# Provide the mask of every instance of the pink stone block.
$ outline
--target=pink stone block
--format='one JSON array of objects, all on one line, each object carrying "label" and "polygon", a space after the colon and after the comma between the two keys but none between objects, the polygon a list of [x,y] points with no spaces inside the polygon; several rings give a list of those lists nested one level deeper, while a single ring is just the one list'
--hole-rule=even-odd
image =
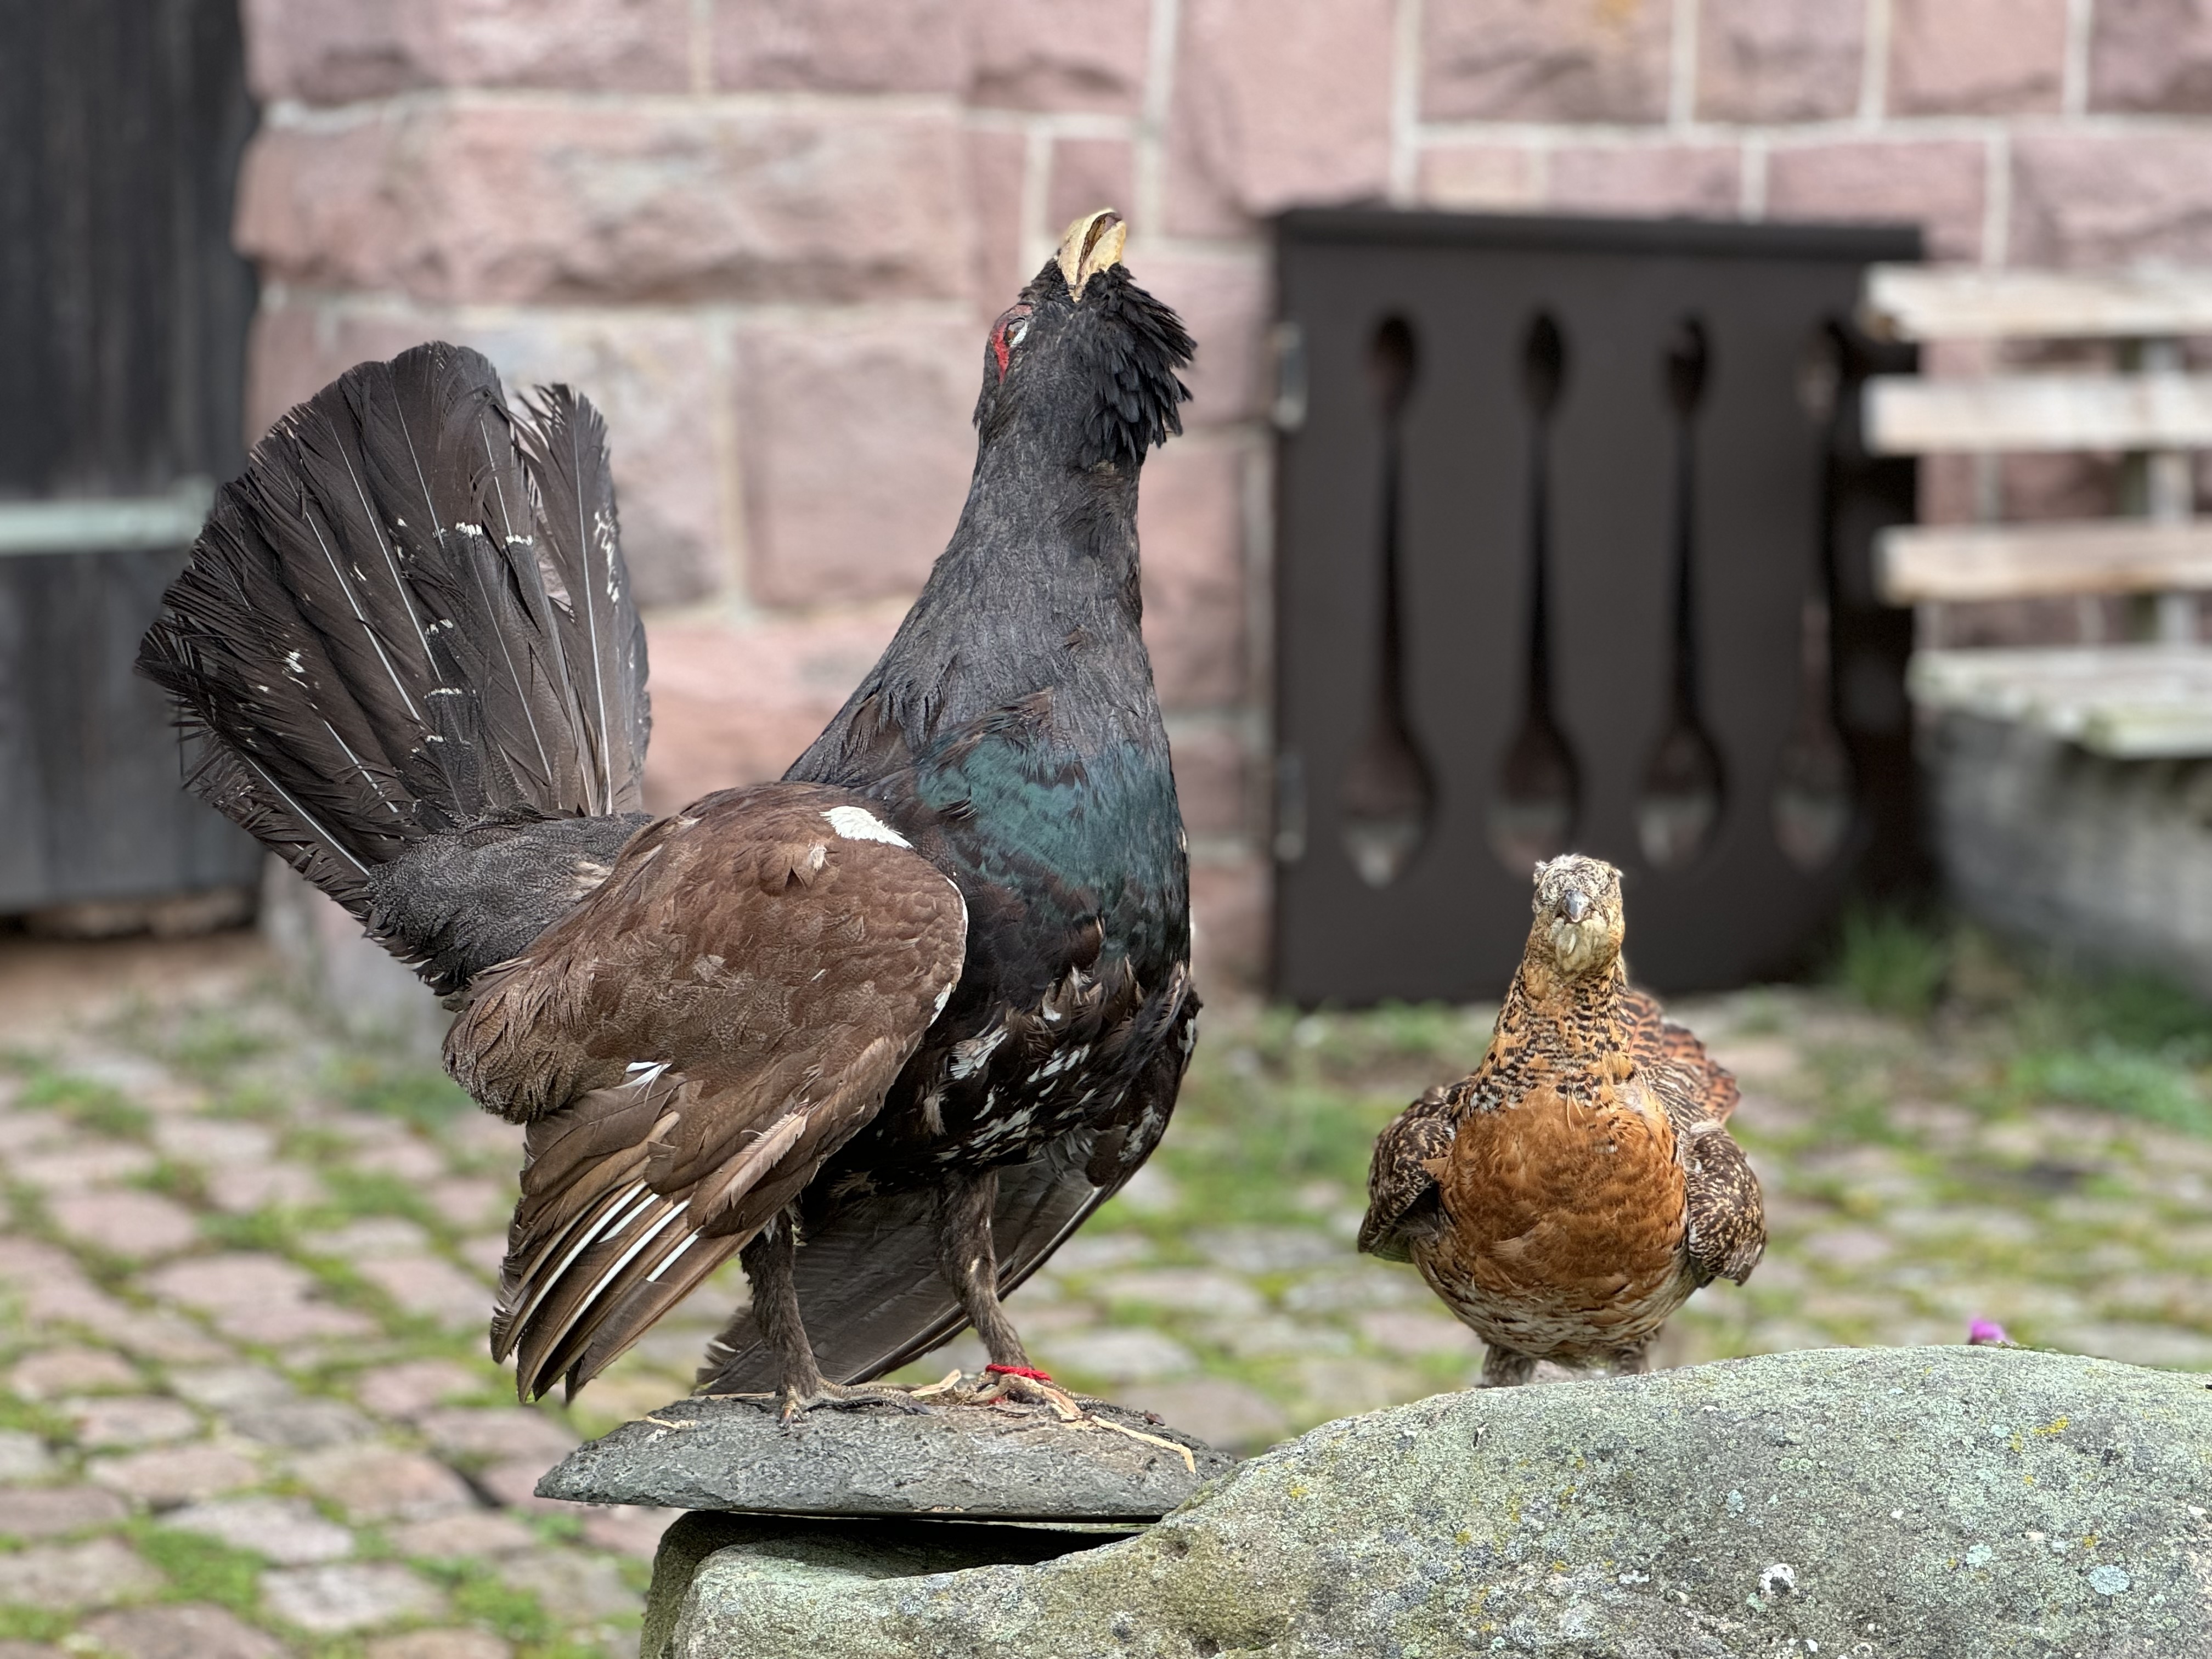
[{"label": "pink stone block", "polygon": [[92,1481],[155,1507],[167,1507],[200,1500],[258,1483],[261,1471],[254,1462],[236,1452],[210,1445],[198,1444],[151,1450],[119,1457],[94,1460],[86,1471]]},{"label": "pink stone block", "polygon": [[1023,206],[1029,142],[1023,133],[973,127],[965,135],[976,303],[981,314],[993,317],[1010,304],[1035,271],[1025,254]]},{"label": "pink stone block", "polygon": [[1126,216],[1133,210],[1133,161],[1132,143],[1123,139],[1059,138],[1052,146],[1045,228],[1056,235],[1075,219],[1103,208],[1114,208]]},{"label": "pink stone block", "polygon": [[1480,143],[1435,143],[1422,151],[1418,186],[1423,206],[1463,210],[1527,210],[1540,201],[1540,172],[1536,151],[1526,146]]},{"label": "pink stone block", "polygon": [[413,1631],[370,1640],[366,1650],[367,1659],[510,1659],[511,1648],[505,1640],[488,1632],[471,1627]]},{"label": "pink stone block", "polygon": [[441,1327],[465,1329],[489,1321],[494,1297],[484,1285],[448,1261],[434,1257],[416,1255],[365,1261],[355,1264],[357,1271],[406,1312],[432,1320]]},{"label": "pink stone block", "polygon": [[2089,103],[2093,109],[2203,113],[2212,110],[2212,8],[2197,0],[2099,0],[2092,21]]},{"label": "pink stone block", "polygon": [[1700,118],[1749,122],[1779,122],[1828,119],[1849,114],[1858,107],[1864,42],[1864,8],[1820,0],[1703,0],[1698,16],[1697,106]]},{"label": "pink stone block", "polygon": [[718,412],[728,401],[729,364],[713,325],[702,319],[613,311],[530,313],[489,319],[428,310],[410,315],[323,303],[296,295],[263,302],[249,345],[248,428],[255,434],[356,362],[391,356],[428,338],[441,338],[483,350],[498,368],[511,401],[539,384],[568,383],[591,401],[606,422],[625,552],[636,598],[646,609],[694,602],[722,589],[734,557],[725,510],[725,474],[717,443]]},{"label": "pink stone block", "polygon": [[363,1407],[380,1416],[410,1420],[447,1400],[477,1393],[484,1382],[478,1372],[452,1360],[426,1359],[381,1368],[364,1373],[356,1386],[356,1398]]},{"label": "pink stone block", "polygon": [[1267,882],[1265,866],[1255,858],[1224,862],[1194,862],[1191,872],[1194,933],[1194,980],[1202,995],[1216,996],[1226,992],[1256,988],[1265,971],[1267,932]]},{"label": "pink stone block", "polygon": [[1681,215],[1707,218],[1736,218],[1741,206],[1741,152],[1733,145],[1661,144],[1561,148],[1549,157],[1547,198],[1551,206],[1586,211],[1638,215]]},{"label": "pink stone block", "polygon": [[1151,5],[1143,0],[1106,6],[1070,3],[1070,0],[969,0],[971,65],[968,102],[980,107],[1135,114],[1141,106],[1147,65]]},{"label": "pink stone block", "polygon": [[1236,836],[1248,830],[1246,752],[1243,732],[1234,726],[1209,720],[1202,725],[1180,725],[1170,732],[1174,775],[1181,811],[1188,834],[1193,837]]},{"label": "pink stone block", "polygon": [[889,643],[905,607],[896,603],[817,618],[775,622],[740,630],[719,623],[659,623],[649,629],[655,726],[646,777],[649,810],[669,812],[714,789],[779,777],[820,732]]},{"label": "pink stone block", "polygon": [[399,8],[415,57],[447,84],[483,87],[527,87],[632,92],[682,92],[690,88],[691,0],[402,0]]},{"label": "pink stone block", "polygon": [[2013,188],[2009,262],[2023,265],[2098,267],[2153,259],[2200,265],[2212,260],[2212,216],[2204,210],[2204,183],[2212,174],[2212,133],[2192,131],[2132,133],[2022,132],[2013,140]]},{"label": "pink stone block", "polygon": [[247,0],[244,7],[250,79],[263,100],[295,99],[311,103],[347,103],[429,86],[540,87],[607,91],[682,92],[690,82],[690,6],[687,0]]},{"label": "pink stone block", "polygon": [[717,86],[733,91],[957,92],[969,79],[969,40],[959,0],[905,0],[890,6],[876,0],[717,0],[714,11],[714,66]]},{"label": "pink stone block", "polygon": [[507,1507],[534,1513],[573,1515],[573,1506],[561,1501],[537,1497],[533,1488],[553,1461],[532,1457],[498,1462],[487,1467],[477,1474],[477,1481],[482,1489]]},{"label": "pink stone block", "polygon": [[1888,109],[1900,114],[2025,112],[2057,110],[2063,78],[2069,0],[1893,0],[1888,73]]},{"label": "pink stone block", "polygon": [[1649,122],[1662,119],[1668,112],[1673,9],[1670,0],[1428,0],[1423,10],[1424,69],[1420,112],[1425,120],[1487,120]]},{"label": "pink stone block", "polygon": [[142,1383],[137,1370],[121,1358],[105,1350],[82,1347],[61,1347],[33,1353],[18,1361],[7,1373],[7,1389],[24,1399],[36,1401],[52,1399],[64,1395],[140,1387]]},{"label": "pink stone block", "polygon": [[597,1548],[642,1559],[653,1559],[662,1534],[681,1516],[679,1511],[630,1505],[592,1506],[583,1515],[582,1529],[585,1541]]},{"label": "pink stone block", "polygon": [[92,1486],[8,1490],[0,1511],[0,1535],[21,1540],[53,1536],[124,1521],[130,1514],[129,1505],[113,1492]]},{"label": "pink stone block", "polygon": [[373,99],[434,83],[434,76],[417,60],[404,34],[397,0],[243,0],[241,8],[250,84],[257,97],[267,102],[288,98],[328,105]]},{"label": "pink stone block", "polygon": [[1157,251],[1150,246],[1139,247],[1131,263],[1133,274],[1145,288],[1176,309],[1194,341],[1195,355],[1182,377],[1194,396],[1182,409],[1186,427],[1225,425],[1259,418],[1271,394],[1266,338],[1270,299],[1269,272],[1264,258],[1241,251],[1224,253]]},{"label": "pink stone block", "polygon": [[64,1401],[59,1408],[70,1422],[78,1443],[90,1449],[112,1449],[143,1446],[185,1439],[198,1434],[201,1425],[198,1414],[182,1402],[156,1396],[106,1396]]},{"label": "pink stone block", "polygon": [[906,321],[776,322],[749,326],[740,340],[740,422],[748,525],[748,586],[756,600],[773,605],[814,605],[916,591],[957,523],[975,459],[971,417],[987,350],[982,330],[965,322]]},{"label": "pink stone block", "polygon": [[480,1510],[458,1513],[415,1523],[396,1529],[392,1535],[392,1547],[401,1557],[444,1559],[465,1557],[495,1557],[535,1547],[539,1540],[524,1523],[502,1512]]},{"label": "pink stone block", "polygon": [[524,1406],[499,1408],[444,1407],[427,1412],[416,1419],[416,1425],[435,1449],[448,1457],[540,1460],[541,1469],[565,1456],[578,1443],[579,1436],[542,1412]]},{"label": "pink stone block", "polygon": [[1974,261],[1982,258],[1988,149],[1978,143],[1960,141],[1851,142],[1775,148],[1767,159],[1766,210],[1770,218],[1915,222],[1923,226],[1931,258]]},{"label": "pink stone block", "polygon": [[341,129],[266,126],[249,148],[240,185],[236,240],[267,275],[325,289],[397,289],[428,301],[821,301],[962,296],[969,277],[969,257],[959,211],[963,166],[958,130],[949,111],[901,106],[862,113],[666,102],[580,105],[568,112],[513,104],[404,104]]},{"label": "pink stone block", "polygon": [[198,1221],[189,1210],[155,1193],[121,1189],[60,1195],[50,1200],[49,1209],[57,1227],[73,1241],[128,1260],[145,1260],[172,1254],[198,1241]]},{"label": "pink stone block", "polygon": [[731,395],[729,356],[712,323],[693,316],[649,316],[602,312],[580,315],[524,316],[496,323],[467,323],[440,331],[447,337],[482,350],[495,363],[513,398],[525,386],[557,382],[570,385],[592,402],[606,422],[620,515],[622,544],[637,601],[645,609],[694,603],[725,587],[736,560],[726,500],[732,486],[717,443]]},{"label": "pink stone block", "polygon": [[1334,4],[1283,7],[1269,0],[1185,0],[1170,133],[1169,226],[1171,234],[1211,234],[1241,228],[1249,219],[1295,204],[1328,203],[1379,196],[1389,185],[1394,6],[1387,0],[1337,0]]},{"label": "pink stone block", "polygon": [[1246,695],[1243,639],[1245,597],[1243,495],[1249,451],[1243,443],[1186,439],[1172,441],[1148,459],[1142,477],[1139,520],[1145,609],[1144,632],[1162,705],[1169,709],[1223,706],[1241,702]]},{"label": "pink stone block", "polygon": [[354,1521],[415,1521],[473,1509],[476,1502],[466,1483],[450,1468],[427,1455],[382,1447],[355,1447],[311,1454],[296,1461],[294,1472],[308,1491],[333,1501]]},{"label": "pink stone block", "polygon": [[205,1603],[143,1607],[106,1613],[87,1621],[82,1634],[97,1643],[99,1648],[132,1659],[284,1659],[288,1650],[275,1637],[246,1624],[228,1610]]}]

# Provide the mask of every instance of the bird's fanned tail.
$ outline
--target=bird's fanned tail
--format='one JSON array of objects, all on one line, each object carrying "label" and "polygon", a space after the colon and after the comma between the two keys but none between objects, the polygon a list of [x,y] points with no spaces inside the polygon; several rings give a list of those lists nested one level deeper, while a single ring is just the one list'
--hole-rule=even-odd
[{"label": "bird's fanned tail", "polygon": [[140,669],[173,696],[192,745],[191,787],[368,922],[378,906],[376,872],[431,838],[492,823],[621,814],[636,808],[647,723],[642,632],[628,597],[599,417],[565,387],[545,391],[519,421],[482,356],[433,343],[353,369],[278,421],[219,500],[140,652]]}]

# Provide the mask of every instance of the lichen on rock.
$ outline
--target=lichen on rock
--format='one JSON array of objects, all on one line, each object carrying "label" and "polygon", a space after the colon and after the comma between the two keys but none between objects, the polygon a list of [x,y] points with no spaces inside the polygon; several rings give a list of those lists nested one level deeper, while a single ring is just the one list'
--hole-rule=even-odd
[{"label": "lichen on rock", "polygon": [[1449,1395],[1326,1425],[1239,1467],[1156,1525],[1120,1542],[1026,1530],[1014,1554],[993,1557],[981,1528],[850,1522],[830,1538],[767,1522],[684,1565],[665,1559],[654,1590],[647,1656],[900,1659],[1108,1653],[1142,1659],[1264,1651],[1273,1658],[1498,1652],[1560,1656],[2064,1653],[2178,1655],[2211,1651],[2212,1397],[2203,1379],[2069,1356],[1984,1348],[1811,1351],[1551,1387]]}]

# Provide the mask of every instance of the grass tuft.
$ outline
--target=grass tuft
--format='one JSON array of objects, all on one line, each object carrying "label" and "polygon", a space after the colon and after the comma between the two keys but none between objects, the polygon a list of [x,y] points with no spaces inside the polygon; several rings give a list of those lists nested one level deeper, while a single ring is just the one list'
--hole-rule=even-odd
[{"label": "grass tuft", "polygon": [[1856,908],[1845,913],[1829,977],[1863,1004],[1876,1012],[1910,1018],[1923,1018],[1933,1012],[1943,991],[1951,964],[1952,945],[1947,934],[1899,911]]},{"label": "grass tuft", "polygon": [[259,1555],[194,1533],[164,1529],[155,1524],[136,1528],[133,1540],[140,1554],[170,1580],[169,1600],[216,1603],[243,1616],[252,1617],[258,1607],[258,1578],[268,1563]]}]

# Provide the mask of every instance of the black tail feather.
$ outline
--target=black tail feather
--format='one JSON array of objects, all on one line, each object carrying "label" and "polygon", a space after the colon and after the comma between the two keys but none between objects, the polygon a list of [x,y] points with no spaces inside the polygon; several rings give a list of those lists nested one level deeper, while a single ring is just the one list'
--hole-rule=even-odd
[{"label": "black tail feather", "polygon": [[374,902],[370,873],[424,839],[489,822],[622,814],[638,807],[648,721],[642,628],[629,602],[599,417],[566,387],[546,390],[517,420],[489,362],[472,350],[430,343],[387,362],[362,363],[278,422],[218,503],[140,652],[140,668],[175,697],[196,754],[190,785],[367,921]]}]

